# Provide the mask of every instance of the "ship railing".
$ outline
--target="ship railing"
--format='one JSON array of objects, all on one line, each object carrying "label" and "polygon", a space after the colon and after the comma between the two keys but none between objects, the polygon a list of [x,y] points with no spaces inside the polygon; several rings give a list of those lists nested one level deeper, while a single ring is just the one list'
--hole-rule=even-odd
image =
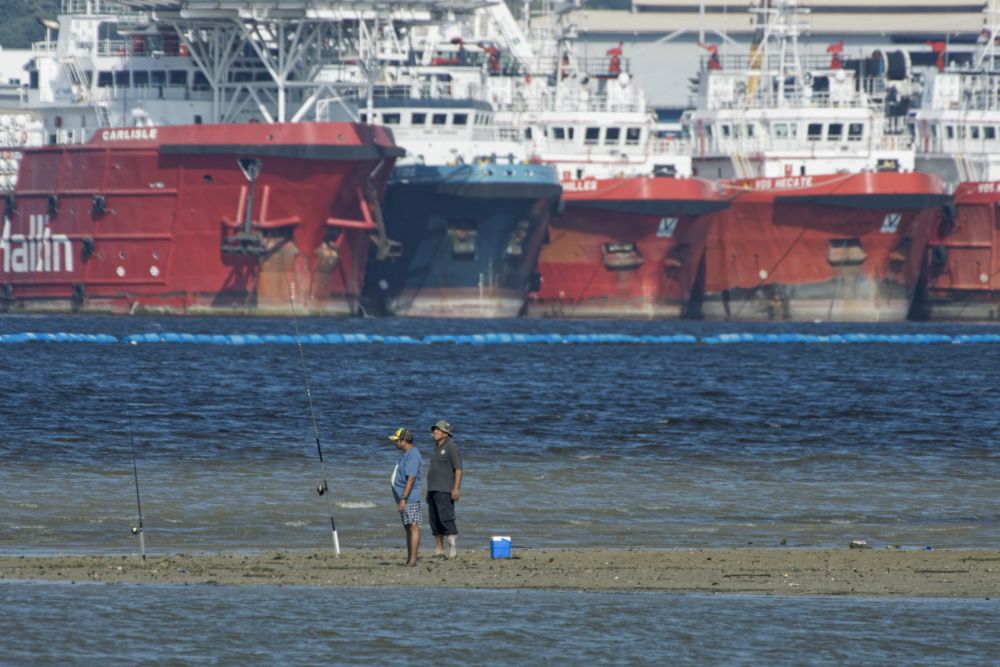
[{"label": "ship railing", "polygon": [[651,140],[650,145],[652,155],[691,155],[692,143],[688,138],[667,136],[665,137],[656,137]]},{"label": "ship railing", "polygon": [[503,100],[497,101],[495,105],[498,110],[516,112],[539,112],[560,111],[636,113],[648,111],[644,98],[638,98],[620,99],[612,96],[592,94],[583,99],[566,96],[557,97],[548,95],[511,101]]},{"label": "ship railing", "polygon": [[107,16],[141,18],[144,14],[113,0],[61,0],[61,13],[66,14],[95,16]]},{"label": "ship railing", "polygon": [[[761,56],[752,57],[748,54],[721,55],[718,58],[721,71],[758,71],[762,74],[770,74],[776,76],[780,70],[781,56],[778,51],[768,51]],[[829,70],[832,60],[832,55],[806,54],[799,57],[800,66],[805,71]],[[711,56],[701,56],[700,61],[701,70],[708,70]],[[841,60],[848,59],[842,55]]]}]

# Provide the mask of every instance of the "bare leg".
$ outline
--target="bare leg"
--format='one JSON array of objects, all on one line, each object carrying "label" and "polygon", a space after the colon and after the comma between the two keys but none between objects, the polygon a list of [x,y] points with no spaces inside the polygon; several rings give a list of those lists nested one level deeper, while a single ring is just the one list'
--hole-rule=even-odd
[{"label": "bare leg", "polygon": [[444,536],[439,534],[434,536],[435,538],[435,555],[441,556],[445,556],[444,543]]},{"label": "bare leg", "polygon": [[419,546],[420,535],[419,528],[419,524],[415,523],[407,524],[407,538],[408,556],[407,565],[414,566],[417,564],[417,558]]},{"label": "bare leg", "polygon": [[457,555],[457,549],[456,545],[457,535],[449,535],[447,539],[449,545],[448,558],[455,558]]}]

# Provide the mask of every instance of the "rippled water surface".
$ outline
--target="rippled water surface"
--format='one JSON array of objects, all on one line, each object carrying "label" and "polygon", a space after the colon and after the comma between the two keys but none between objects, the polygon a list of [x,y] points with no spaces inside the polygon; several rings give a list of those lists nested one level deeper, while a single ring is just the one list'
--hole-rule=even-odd
[{"label": "rippled water surface", "polygon": [[[373,345],[303,346],[338,527],[344,547],[402,547],[402,534],[387,485],[395,453],[380,443],[395,426],[410,427],[426,457],[431,422],[451,419],[465,455],[466,479],[459,507],[460,546],[485,550],[490,534],[512,535],[515,549],[550,546],[844,546],[854,538],[878,547],[998,547],[1000,537],[1000,345],[857,345]],[[991,600],[835,599],[568,592],[0,583],[0,662],[8,664],[424,664],[440,661],[443,649],[454,664],[607,663],[720,664],[996,664],[998,606]],[[293,346],[31,344],[0,345],[0,553],[134,553],[135,500],[126,405],[131,405],[148,551],[155,553],[225,549],[330,548],[326,504],[314,493],[321,476],[298,350]],[[391,320],[301,320],[302,331],[413,335],[486,332],[712,334],[738,331],[771,332],[993,333],[996,327],[902,325],[879,327],[725,325],[714,323],[462,322]],[[294,334],[292,320],[3,317],[0,333],[62,331],[124,335],[146,332]]]},{"label": "rippled water surface", "polygon": [[[839,546],[860,538],[875,546],[996,547],[1000,540],[1000,345],[764,344],[393,346],[377,344],[303,346],[341,541],[347,546],[396,546],[401,534],[386,483],[396,454],[380,443],[399,424],[416,431],[418,447],[428,456],[430,424],[442,417],[452,421],[466,460],[466,481],[458,510],[462,543],[485,549],[490,534],[510,534],[516,547],[601,545],[664,547],[758,545]],[[148,547],[153,551],[324,547],[329,537],[325,503],[313,492],[321,476],[298,351],[293,345],[231,346],[183,344],[28,344],[0,345],[0,499],[0,551],[135,551],[130,532],[136,512],[125,401],[131,404]],[[717,323],[369,320],[300,320],[303,333],[335,331],[414,335],[495,331],[554,332],[690,333],[701,336],[728,331],[832,333],[852,331],[973,333],[997,327],[902,325],[892,327],[724,325]],[[206,333],[295,333],[292,320],[4,317],[0,331],[64,331],[127,334],[155,331]]]}]

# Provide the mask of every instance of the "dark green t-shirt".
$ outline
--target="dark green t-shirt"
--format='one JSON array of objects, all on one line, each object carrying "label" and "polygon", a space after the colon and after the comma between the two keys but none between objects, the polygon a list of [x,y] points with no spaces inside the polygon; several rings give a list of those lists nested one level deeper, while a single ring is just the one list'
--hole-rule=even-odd
[{"label": "dark green t-shirt", "polygon": [[427,488],[428,492],[451,492],[455,482],[455,470],[463,469],[461,454],[458,445],[449,437],[439,445],[435,444],[432,450],[428,475]]}]

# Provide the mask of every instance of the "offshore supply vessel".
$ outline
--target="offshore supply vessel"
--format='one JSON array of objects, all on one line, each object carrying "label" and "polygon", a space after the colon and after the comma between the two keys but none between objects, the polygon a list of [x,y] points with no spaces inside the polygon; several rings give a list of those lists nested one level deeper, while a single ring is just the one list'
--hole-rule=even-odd
[{"label": "offshore supply vessel", "polygon": [[[378,82],[368,100],[361,100],[361,119],[388,126],[407,153],[391,172],[383,201],[385,226],[398,250],[369,262],[366,284],[366,301],[377,312],[408,316],[487,318],[518,316],[523,311],[549,221],[558,204],[562,189],[553,167],[532,162],[528,143],[496,126],[494,108],[488,103],[484,83],[491,53],[481,44],[466,44],[449,22],[449,16],[462,15],[461,3],[448,2],[446,12],[434,12],[428,21],[401,20],[382,25],[383,46]],[[467,3],[465,13],[473,12],[480,2]]]},{"label": "offshore supply vessel", "polygon": [[910,112],[909,119],[914,133],[917,169],[939,175],[954,196],[954,204],[943,207],[939,224],[933,230],[928,251],[924,290],[915,313],[918,317],[953,320],[1000,320],[1000,157],[1000,54],[997,47],[1000,14],[988,9],[985,24],[976,49],[968,60],[953,63],[944,43],[930,44],[937,54],[934,68],[925,76],[918,107]]},{"label": "offshore supply vessel", "polygon": [[[339,53],[349,58],[359,52],[355,35],[338,34],[318,2],[281,3],[287,11],[271,14],[195,0],[156,3],[155,20],[140,10],[149,3],[64,0],[56,38],[35,45],[24,105],[4,126],[24,128],[22,132],[7,132],[7,152],[17,163],[16,178],[6,178],[0,243],[0,308],[7,311],[45,311],[287,314],[292,307],[303,313],[347,315],[357,311],[371,236],[382,249],[390,247],[380,217],[379,198],[395,160],[401,153],[388,130],[330,117],[342,92],[328,82],[312,80],[306,75],[329,57],[332,34],[341,38]],[[296,34],[294,45],[279,37]],[[356,2],[351,11],[366,11]]]},{"label": "offshore supply vessel", "polygon": [[749,56],[712,58],[702,64],[694,109],[684,115],[693,144],[694,169],[700,176],[720,180],[733,196],[731,206],[717,214],[706,245],[701,315],[712,319],[870,321],[906,319],[917,290],[928,239],[940,209],[949,199],[936,176],[914,172],[914,150],[904,124],[906,109],[893,108],[894,88],[908,81],[906,53],[879,53],[857,62],[841,58],[842,44],[831,45],[827,58],[803,60],[798,53],[799,11],[793,0],[772,0],[755,9],[757,31]]},{"label": "offshore supply vessel", "polygon": [[512,17],[503,2],[493,0],[484,11],[490,16],[474,39],[487,44],[494,59],[488,78],[490,100],[497,109],[497,123],[530,143],[532,156],[556,169],[564,189],[559,213],[552,221],[538,261],[539,280],[528,300],[528,315],[546,317],[677,317],[687,313],[695,285],[709,224],[706,215],[727,205],[727,197],[711,183],[691,177],[691,159],[682,140],[658,136],[656,122],[619,46],[600,57],[580,58],[576,56],[571,22],[572,3],[561,5],[535,26],[529,22],[522,27]]}]

